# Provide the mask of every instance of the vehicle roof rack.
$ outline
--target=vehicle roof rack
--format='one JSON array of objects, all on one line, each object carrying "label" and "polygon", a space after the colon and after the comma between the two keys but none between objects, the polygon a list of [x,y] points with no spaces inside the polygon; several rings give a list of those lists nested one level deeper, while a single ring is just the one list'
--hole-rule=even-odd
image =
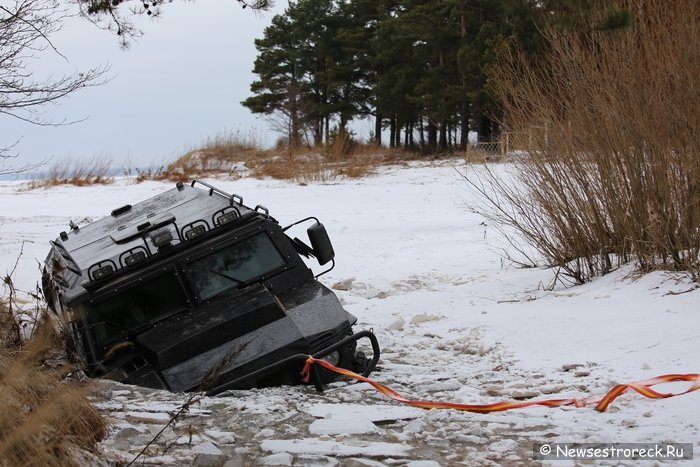
[{"label": "vehicle roof rack", "polygon": [[243,199],[240,195],[234,194],[230,194],[208,183],[195,179],[191,183],[191,187],[195,187],[195,184],[199,184],[209,188],[209,195],[211,196],[216,193],[230,200],[231,205],[236,204],[243,205]]}]

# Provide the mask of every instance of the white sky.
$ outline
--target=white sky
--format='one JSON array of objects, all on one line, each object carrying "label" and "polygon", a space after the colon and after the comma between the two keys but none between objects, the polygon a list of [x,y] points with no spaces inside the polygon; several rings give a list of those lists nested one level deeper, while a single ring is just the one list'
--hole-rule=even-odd
[{"label": "white sky", "polygon": [[244,136],[252,135],[265,146],[271,146],[279,135],[273,132],[265,116],[255,116],[239,103],[250,95],[249,85],[255,78],[252,72],[256,52],[253,41],[262,35],[273,15],[284,11],[288,1],[278,0],[272,11],[260,13],[242,9],[235,0],[200,0],[196,2],[175,2],[164,7],[161,18],[138,23],[145,34],[132,43],[128,50],[122,50],[116,35],[99,29],[85,20],[75,19],[66,23],[62,31],[52,37],[52,42],[69,61],[55,55],[43,57],[31,66],[40,73],[60,75],[108,64],[111,81],[102,86],[83,90],[45,109],[45,117],[54,121],[87,119],[73,125],[57,127],[38,127],[0,114],[0,148],[19,140],[15,150],[20,156],[12,165],[31,163],[49,159],[109,157],[115,166],[126,165],[140,167],[169,160],[219,134],[240,132]]}]

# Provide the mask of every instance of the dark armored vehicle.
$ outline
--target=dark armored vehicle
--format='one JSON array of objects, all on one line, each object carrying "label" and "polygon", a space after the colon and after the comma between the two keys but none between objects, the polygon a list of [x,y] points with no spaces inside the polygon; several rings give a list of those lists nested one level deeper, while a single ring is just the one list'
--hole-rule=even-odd
[{"label": "dark armored vehicle", "polygon": [[[260,204],[253,209],[243,204],[243,199],[196,180],[189,185],[177,183],[175,188],[142,202],[117,208],[109,216],[79,228],[73,224],[55,240],[47,258],[42,282],[47,300],[62,322],[70,356],[83,363],[90,375],[147,387],[181,391],[202,390],[213,394],[229,389],[300,383],[299,373],[307,354],[334,364],[367,375],[375,368],[380,352],[375,336],[369,331],[351,332],[356,319],[344,310],[335,294],[319,282],[300,256],[316,257],[320,265],[334,264],[334,251],[323,225],[311,217],[282,228]],[[289,228],[306,221],[314,223],[307,229],[310,245],[285,233]],[[368,338],[373,352],[371,360],[355,349],[358,339]],[[313,377],[317,387],[333,377],[321,369]]]}]

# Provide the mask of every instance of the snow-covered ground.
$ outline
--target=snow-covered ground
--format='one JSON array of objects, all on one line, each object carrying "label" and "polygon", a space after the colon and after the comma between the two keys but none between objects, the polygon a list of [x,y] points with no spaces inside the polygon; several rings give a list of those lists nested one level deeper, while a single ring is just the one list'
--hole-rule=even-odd
[{"label": "snow-covered ground", "polygon": [[[302,186],[279,181],[248,179],[211,181],[224,190],[242,195],[247,205],[265,204],[282,225],[313,214],[323,221],[335,245],[337,267],[320,280],[335,288],[345,307],[359,319],[356,329],[373,328],[383,348],[379,369],[372,376],[410,398],[473,403],[602,395],[617,383],[641,380],[667,373],[696,373],[700,371],[700,292],[685,275],[657,272],[639,277],[628,267],[584,285],[567,288],[554,284],[554,270],[518,267],[501,257],[505,243],[491,224],[465,207],[474,201],[458,171],[465,167],[456,160],[389,167],[368,178]],[[146,461],[171,465],[293,465],[408,466],[533,464],[533,443],[651,443],[674,442],[692,443],[700,464],[700,391],[664,400],[651,400],[632,393],[621,396],[605,414],[589,408],[531,408],[485,415],[443,410],[426,411],[393,403],[367,385],[341,381],[319,394],[310,387],[287,387],[227,393],[222,397],[202,398],[149,449]],[[156,195],[171,184],[149,182],[138,185],[122,179],[112,185],[77,188],[65,186],[29,191],[19,182],[0,183],[0,273],[10,272],[23,245],[14,280],[19,289],[32,290],[39,278],[39,265],[48,251],[48,243],[73,220],[80,225],[107,214],[114,208]],[[130,461],[189,396],[101,382],[97,402],[112,418],[111,436],[101,444],[105,455]],[[673,383],[660,390],[681,391],[687,384]],[[611,461],[615,464],[640,465],[638,461]]]}]

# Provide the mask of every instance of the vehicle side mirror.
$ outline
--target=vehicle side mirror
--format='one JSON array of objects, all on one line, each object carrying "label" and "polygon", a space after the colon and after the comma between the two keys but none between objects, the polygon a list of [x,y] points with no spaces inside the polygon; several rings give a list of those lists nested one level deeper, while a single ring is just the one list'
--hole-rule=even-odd
[{"label": "vehicle side mirror", "polygon": [[320,265],[324,265],[334,259],[335,253],[331,242],[324,226],[319,222],[318,222],[308,228],[307,231],[308,236],[315,255]]}]

